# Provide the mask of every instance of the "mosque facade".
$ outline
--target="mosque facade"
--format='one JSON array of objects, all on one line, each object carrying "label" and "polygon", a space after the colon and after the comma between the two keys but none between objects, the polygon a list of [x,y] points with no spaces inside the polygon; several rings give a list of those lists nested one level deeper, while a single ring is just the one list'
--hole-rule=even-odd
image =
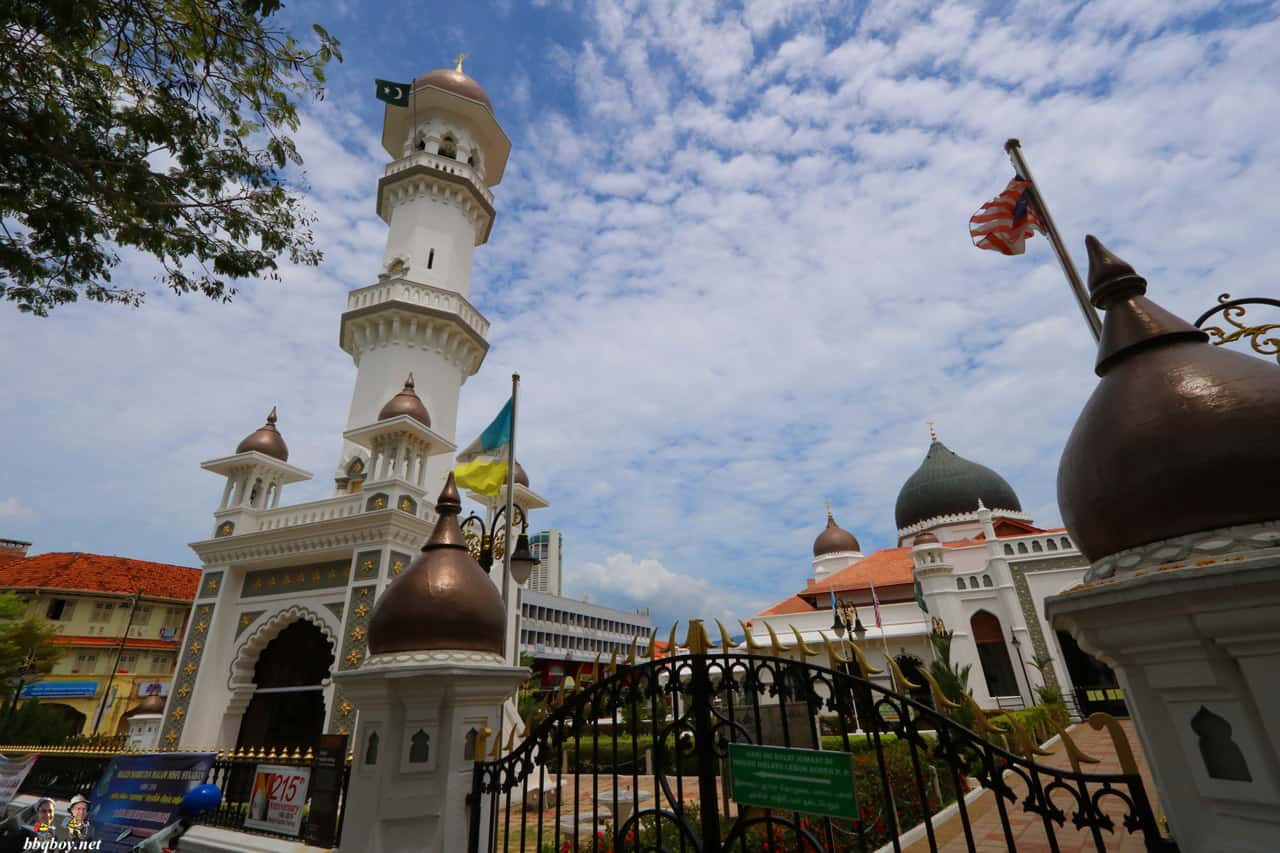
[{"label": "mosque facade", "polygon": [[[1079,584],[1090,564],[1064,528],[1040,528],[1023,508],[1014,488],[993,469],[958,455],[934,436],[921,465],[901,487],[895,506],[898,546],[864,554],[855,535],[841,528],[830,514],[813,547],[812,574],[795,594],[758,613],[748,626],[754,643],[770,644],[770,628],[783,646],[805,645],[820,650],[825,637],[841,655],[840,644],[855,639],[856,627],[866,630],[858,644],[876,666],[883,657],[893,657],[910,680],[913,669],[928,666],[938,653],[930,637],[944,631],[952,633],[950,656],[954,666],[970,665],[969,687],[983,707],[1035,705],[1041,686],[1056,687],[1084,710],[1121,710],[1124,696],[1109,668],[1079,650],[1070,634],[1055,632],[1044,616],[1044,600]],[[839,608],[844,637],[837,637],[834,605]]]},{"label": "mosque facade", "polygon": [[[283,489],[313,476],[292,462],[283,433],[288,418],[273,409],[263,425],[240,442],[233,453],[201,464],[225,481],[208,536],[190,545],[202,561],[202,572],[159,736],[161,748],[307,747],[322,733],[351,734],[355,729],[356,705],[338,685],[337,674],[358,669],[369,655],[368,637],[375,601],[413,562],[439,521],[433,504],[453,466],[460,390],[486,357],[489,322],[468,300],[474,249],[487,241],[495,216],[493,189],[501,180],[511,146],[483,89],[459,67],[428,72],[413,83],[409,107],[386,106],[382,139],[389,161],[376,189],[377,212],[389,228],[381,268],[370,282],[350,291],[339,325],[339,345],[358,367],[349,412],[336,454],[333,493],[322,500],[290,504],[283,500]],[[546,506],[520,471],[513,499],[526,510]],[[507,638],[518,636],[519,590],[507,602]],[[505,494],[484,504],[490,523]],[[516,650],[508,639],[506,656],[514,660]]]}]

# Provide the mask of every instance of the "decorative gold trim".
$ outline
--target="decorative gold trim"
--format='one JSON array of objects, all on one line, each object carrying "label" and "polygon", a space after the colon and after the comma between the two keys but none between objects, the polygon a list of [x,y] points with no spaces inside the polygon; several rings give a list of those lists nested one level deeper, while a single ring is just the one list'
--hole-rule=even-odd
[{"label": "decorative gold trim", "polygon": [[1112,715],[1102,712],[1093,712],[1088,719],[1088,724],[1096,730],[1100,731],[1105,727],[1111,737],[1122,772],[1129,775],[1139,775],[1139,770],[1126,734],[1118,721]]},{"label": "decorative gold trim", "polygon": [[1100,763],[1100,759],[1091,756],[1083,752],[1071,737],[1068,732],[1055,721],[1052,725],[1062,741],[1065,751],[1073,769],[1077,773],[1081,772],[1080,764],[1095,764]]}]

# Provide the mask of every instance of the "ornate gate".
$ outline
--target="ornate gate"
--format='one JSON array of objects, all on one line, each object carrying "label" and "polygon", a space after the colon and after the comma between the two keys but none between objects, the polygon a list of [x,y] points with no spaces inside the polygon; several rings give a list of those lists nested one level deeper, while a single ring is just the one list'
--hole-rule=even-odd
[{"label": "ornate gate", "polygon": [[[712,648],[700,622],[690,624],[688,654],[637,662],[634,645],[628,666],[608,665],[589,685],[558,695],[555,705],[541,708],[517,744],[514,731],[506,745],[480,737],[474,773],[470,800],[471,850],[566,853],[795,851],[801,853],[891,850],[986,850],[1000,836],[1008,849],[1088,850],[1135,849],[1172,852],[1172,842],[1162,838],[1141,778],[1118,728],[1114,728],[1122,773],[1082,773],[1079,764],[1091,762],[1059,728],[1071,769],[1035,764],[1037,737],[1016,721],[998,730],[971,701],[964,708],[949,702],[926,672],[932,703],[921,703],[866,679],[806,662],[820,653],[796,639],[800,660],[782,657],[783,646],[737,652],[721,626],[721,646]],[[736,803],[729,757],[735,743],[850,754],[851,780],[807,814],[770,803]],[[845,663],[841,651],[853,653],[859,673],[878,674],[855,644],[827,642],[828,659]],[[912,687],[892,660],[887,661],[897,685]],[[806,777],[789,781],[814,787]],[[1098,718],[1095,729],[1115,722]]]}]

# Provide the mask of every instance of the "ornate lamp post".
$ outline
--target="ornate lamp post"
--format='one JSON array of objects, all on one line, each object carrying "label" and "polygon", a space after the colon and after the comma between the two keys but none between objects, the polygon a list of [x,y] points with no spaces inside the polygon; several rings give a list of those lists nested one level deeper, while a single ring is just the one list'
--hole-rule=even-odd
[{"label": "ornate lamp post", "polygon": [[[488,526],[481,516],[473,511],[461,524],[465,539],[472,555],[486,572],[490,574],[495,560],[501,560],[505,555],[505,526],[502,522],[506,507],[500,506]],[[527,581],[538,560],[532,555],[527,534],[527,520],[522,509],[518,505],[514,505],[512,522],[519,525],[520,532],[511,559],[511,577],[518,585]]]}]

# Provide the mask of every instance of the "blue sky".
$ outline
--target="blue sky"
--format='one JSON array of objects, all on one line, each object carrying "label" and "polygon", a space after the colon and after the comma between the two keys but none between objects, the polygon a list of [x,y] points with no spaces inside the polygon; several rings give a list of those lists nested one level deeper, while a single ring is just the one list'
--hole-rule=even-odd
[{"label": "blue sky", "polygon": [[[1084,264],[1083,234],[1094,232],[1150,279],[1155,300],[1192,319],[1221,293],[1274,294],[1280,250],[1271,233],[1280,218],[1280,53],[1276,4],[1187,2],[848,3],[773,0],[731,4],[506,0],[497,4],[292,3],[283,15],[300,30],[316,19],[342,41],[346,62],[331,67],[327,99],[306,106],[299,139],[323,266],[284,270],[284,282],[248,284],[228,307],[154,290],[141,310],[71,305],[43,321],[0,309],[6,404],[0,437],[8,451],[0,480],[0,536],[34,541],[33,551],[81,550],[192,564],[186,543],[206,536],[221,487],[198,463],[230,452],[276,403],[293,461],[317,477],[284,493],[288,502],[327,495],[355,370],[335,342],[346,291],[374,280],[385,236],[372,195],[384,161],[373,77],[408,80],[468,50],[467,71],[485,86],[513,146],[490,242],[478,250],[471,300],[493,321],[486,365],[463,389],[459,443],[480,430],[505,399],[511,370],[522,372],[521,461],[551,504],[533,522],[565,531],[568,592],[620,607],[651,606],[657,620],[743,616],[803,586],[826,499],[868,550],[894,544],[893,500],[927,449],[929,417],[951,449],[1000,470],[1041,524],[1058,524],[1054,480],[1062,443],[1094,384],[1092,344],[1044,239],[1031,240],[1026,256],[1009,259],[971,248],[966,221],[1011,175],[1001,142],[1018,136],[1078,263]],[[152,271],[131,257],[116,276],[146,287]]]}]

